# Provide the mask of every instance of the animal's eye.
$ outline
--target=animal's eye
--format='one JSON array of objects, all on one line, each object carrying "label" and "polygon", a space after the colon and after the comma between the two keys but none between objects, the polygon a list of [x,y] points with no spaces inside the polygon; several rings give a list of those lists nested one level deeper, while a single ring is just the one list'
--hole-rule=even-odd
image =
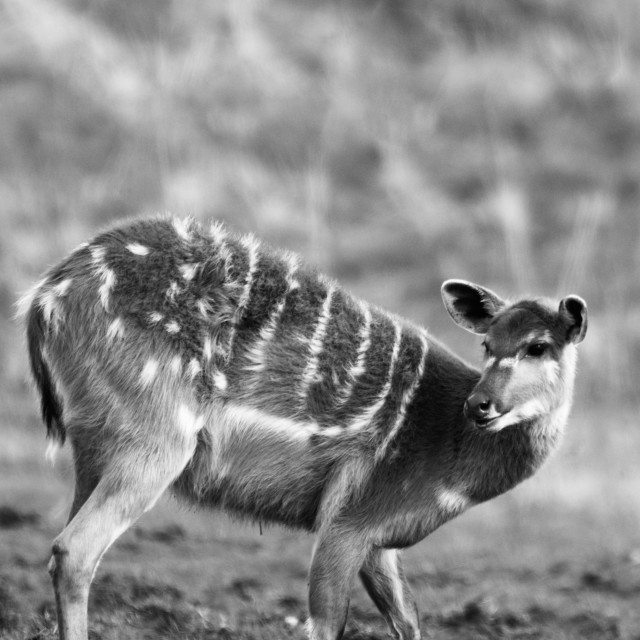
[{"label": "animal's eye", "polygon": [[548,345],[544,343],[535,343],[528,346],[526,352],[526,356],[534,358],[540,357],[547,351]]}]

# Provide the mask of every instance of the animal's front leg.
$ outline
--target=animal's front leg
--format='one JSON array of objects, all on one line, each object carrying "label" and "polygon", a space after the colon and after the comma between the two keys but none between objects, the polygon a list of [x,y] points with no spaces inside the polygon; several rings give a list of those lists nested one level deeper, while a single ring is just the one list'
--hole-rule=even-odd
[{"label": "animal's front leg", "polygon": [[338,527],[320,533],[314,553],[310,571],[309,598],[309,609],[310,615],[307,625],[309,640],[337,640],[341,638],[346,622],[352,585],[353,581],[369,550],[361,534],[343,530]]},{"label": "animal's front leg", "polygon": [[370,553],[360,571],[360,577],[367,591],[387,622],[394,636],[400,640],[420,640],[421,637],[417,609],[399,562],[398,550],[374,548]]}]

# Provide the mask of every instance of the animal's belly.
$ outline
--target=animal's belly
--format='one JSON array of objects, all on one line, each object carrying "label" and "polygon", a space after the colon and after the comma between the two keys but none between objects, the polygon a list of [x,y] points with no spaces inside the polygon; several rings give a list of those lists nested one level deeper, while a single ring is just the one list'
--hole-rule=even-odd
[{"label": "animal's belly", "polygon": [[200,436],[198,446],[190,464],[175,484],[178,493],[203,505],[221,508],[236,514],[267,522],[276,522],[296,528],[313,529],[325,484],[335,458],[328,449],[315,442],[313,425],[267,415],[256,410],[231,406],[211,413]]}]

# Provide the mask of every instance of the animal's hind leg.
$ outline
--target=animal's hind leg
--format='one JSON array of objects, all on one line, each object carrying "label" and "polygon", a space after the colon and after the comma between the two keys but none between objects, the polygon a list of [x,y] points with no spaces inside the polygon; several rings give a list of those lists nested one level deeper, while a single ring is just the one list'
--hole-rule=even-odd
[{"label": "animal's hind leg", "polygon": [[[87,607],[90,584],[99,561],[110,545],[143,513],[149,509],[186,466],[195,448],[195,438],[166,438],[167,442],[151,441],[144,449],[137,447],[120,448],[105,467],[98,483],[66,527],[54,542],[50,569],[56,596],[60,640],[87,640]],[[74,508],[83,496],[77,493]]]},{"label": "animal's hind leg", "polygon": [[395,637],[401,640],[419,640],[421,636],[417,609],[399,562],[398,552],[394,549],[387,549],[375,548],[370,553],[360,571],[360,577],[367,591],[387,622]]}]

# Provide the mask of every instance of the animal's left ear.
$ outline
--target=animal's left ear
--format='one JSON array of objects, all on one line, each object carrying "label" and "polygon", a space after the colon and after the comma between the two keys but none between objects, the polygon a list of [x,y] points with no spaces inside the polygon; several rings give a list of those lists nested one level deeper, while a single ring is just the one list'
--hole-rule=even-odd
[{"label": "animal's left ear", "polygon": [[577,344],[583,340],[587,331],[588,319],[586,302],[578,296],[574,295],[570,295],[562,299],[559,306],[559,313],[562,319],[567,326],[567,341]]},{"label": "animal's left ear", "polygon": [[489,289],[463,280],[447,280],[442,284],[441,293],[445,307],[456,324],[469,331],[476,334],[485,334],[493,318],[506,304],[499,296]]}]

